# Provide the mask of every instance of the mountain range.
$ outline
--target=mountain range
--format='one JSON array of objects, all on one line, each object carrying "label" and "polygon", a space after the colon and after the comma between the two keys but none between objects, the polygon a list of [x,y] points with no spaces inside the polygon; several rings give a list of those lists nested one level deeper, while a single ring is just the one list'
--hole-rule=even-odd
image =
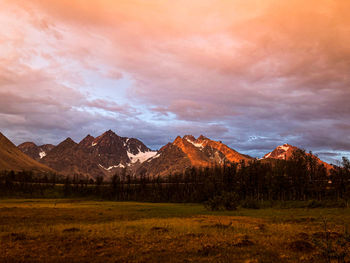
[{"label": "mountain range", "polygon": [[[67,138],[56,146],[49,144],[38,146],[31,142],[25,142],[16,147],[2,133],[0,139],[0,170],[10,170],[33,169],[45,171],[55,171],[64,175],[77,175],[92,178],[102,176],[108,179],[114,174],[126,168],[131,174],[137,175],[142,173],[152,176],[163,176],[173,173],[182,172],[189,167],[205,167],[215,165],[221,165],[231,162],[251,161],[257,159],[238,152],[219,141],[212,140],[202,135],[197,138],[191,135],[179,136],[172,142],[170,142],[157,151],[153,151],[138,139],[118,136],[114,131],[109,130],[96,138],[88,135],[78,143],[74,142],[71,138]],[[276,148],[259,160],[267,161],[277,159],[288,160],[298,147],[285,144]],[[332,168],[330,164],[323,162],[316,157],[319,163],[324,165],[328,170]]]},{"label": "mountain range", "polygon": [[86,136],[83,140],[78,143],[74,142],[71,138],[68,138],[59,144],[50,151],[39,161],[44,164],[66,175],[71,175],[76,174],[95,178],[101,175],[107,177],[109,177],[117,171],[129,166],[133,171],[144,161],[157,154],[157,151],[152,151],[140,141],[134,138],[121,137],[110,130],[95,138],[90,135]]}]

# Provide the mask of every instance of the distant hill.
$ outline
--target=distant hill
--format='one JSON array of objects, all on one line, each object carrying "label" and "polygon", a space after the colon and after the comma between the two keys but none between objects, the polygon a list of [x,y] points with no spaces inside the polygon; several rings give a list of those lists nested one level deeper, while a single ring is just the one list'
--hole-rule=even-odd
[{"label": "distant hill", "polygon": [[25,170],[39,172],[51,172],[49,173],[56,172],[47,166],[36,161],[25,154],[18,148],[6,137],[0,132],[0,171],[7,170],[20,171]]}]

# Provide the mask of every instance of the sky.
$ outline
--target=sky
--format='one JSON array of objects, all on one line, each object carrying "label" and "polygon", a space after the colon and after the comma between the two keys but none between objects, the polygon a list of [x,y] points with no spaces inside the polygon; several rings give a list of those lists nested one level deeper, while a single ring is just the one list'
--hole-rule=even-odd
[{"label": "sky", "polygon": [[195,136],[202,134],[212,139],[220,140],[238,151],[258,158],[281,144],[288,143],[318,154],[321,159],[334,163],[343,156],[350,157],[350,12],[350,1],[338,0],[190,0],[0,0],[0,131],[17,144],[28,140],[39,144],[50,143],[57,144],[68,136],[78,142],[88,134],[96,136],[112,128],[119,136],[136,137],[153,149],[159,148],[179,135],[191,134]]}]

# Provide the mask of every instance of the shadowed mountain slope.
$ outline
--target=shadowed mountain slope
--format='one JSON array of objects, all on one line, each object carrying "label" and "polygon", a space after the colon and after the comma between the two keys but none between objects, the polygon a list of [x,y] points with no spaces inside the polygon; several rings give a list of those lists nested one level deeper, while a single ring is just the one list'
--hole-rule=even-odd
[{"label": "shadowed mountain slope", "polygon": [[25,154],[19,149],[7,138],[0,132],[0,170],[6,170],[21,171],[23,170],[41,172],[48,172],[52,173],[56,171],[36,161]]}]

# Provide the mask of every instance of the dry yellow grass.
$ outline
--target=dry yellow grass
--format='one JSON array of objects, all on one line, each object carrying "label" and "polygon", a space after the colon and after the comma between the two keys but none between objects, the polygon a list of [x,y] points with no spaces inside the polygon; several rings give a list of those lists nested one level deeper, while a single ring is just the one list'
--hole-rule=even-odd
[{"label": "dry yellow grass", "polygon": [[350,222],[350,209],[286,209],[240,210],[232,212],[209,212],[199,205],[104,202],[68,200],[2,200],[0,204],[0,262],[322,262],[324,258],[321,247],[316,241],[324,242],[322,221],[325,216],[329,219],[328,227],[331,232],[332,244],[341,239],[345,224]]}]

